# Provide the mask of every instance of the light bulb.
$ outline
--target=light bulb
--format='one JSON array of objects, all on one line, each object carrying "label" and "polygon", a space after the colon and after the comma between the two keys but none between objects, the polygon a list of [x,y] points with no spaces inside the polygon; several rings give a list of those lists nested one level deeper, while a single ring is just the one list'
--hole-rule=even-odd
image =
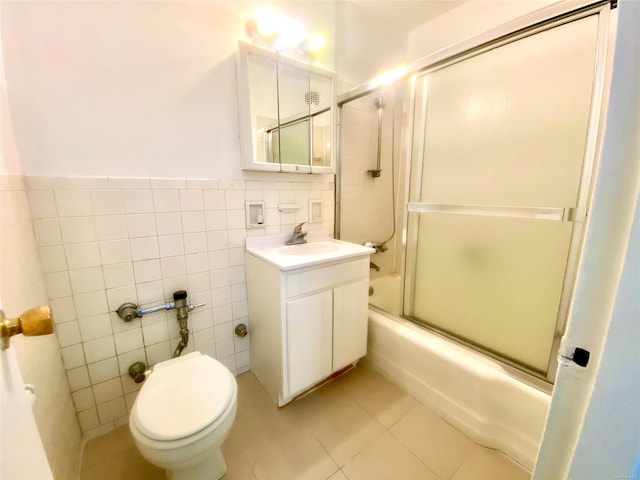
[{"label": "light bulb", "polygon": [[321,34],[315,34],[311,39],[308,44],[307,49],[309,51],[318,51],[324,46],[325,40],[324,36]]}]

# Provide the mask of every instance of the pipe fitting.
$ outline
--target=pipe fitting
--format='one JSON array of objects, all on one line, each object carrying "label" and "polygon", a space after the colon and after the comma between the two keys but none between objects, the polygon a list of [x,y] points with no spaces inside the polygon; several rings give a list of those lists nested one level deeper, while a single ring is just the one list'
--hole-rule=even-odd
[{"label": "pipe fitting", "polygon": [[248,330],[246,325],[242,323],[239,323],[235,328],[235,335],[239,337],[244,337],[248,334]]},{"label": "pipe fitting", "polygon": [[133,379],[135,383],[142,383],[146,378],[147,372],[145,363],[141,361],[133,363],[129,368],[128,371],[129,376]]}]

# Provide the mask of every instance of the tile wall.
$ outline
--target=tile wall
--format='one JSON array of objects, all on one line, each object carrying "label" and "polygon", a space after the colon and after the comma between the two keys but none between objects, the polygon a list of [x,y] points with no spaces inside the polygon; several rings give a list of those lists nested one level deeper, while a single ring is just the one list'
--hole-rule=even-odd
[{"label": "tile wall", "polygon": [[[106,432],[127,421],[129,411],[140,387],[126,374],[130,364],[143,360],[149,365],[169,359],[179,340],[175,311],[159,312],[125,324],[114,312],[122,303],[133,302],[143,307],[169,302],[174,290],[187,289],[190,302],[207,304],[189,314],[190,340],[185,352],[197,349],[218,359],[236,374],[250,369],[249,345],[250,335],[242,339],[233,335],[234,326],[239,323],[248,324],[244,259],[245,236],[290,232],[296,223],[307,220],[308,199],[323,199],[323,222],[309,225],[309,229],[333,229],[334,176],[307,176],[285,175],[283,181],[243,180],[209,180],[134,178],[84,178],[26,177],[29,203],[34,220],[35,239],[54,315],[63,360],[82,431],[89,437]],[[246,230],[245,225],[245,201],[265,201],[265,228]],[[294,213],[280,213],[278,203],[298,203],[302,207]]]},{"label": "tile wall", "polygon": [[[56,479],[77,479],[80,465],[82,435],[79,427],[56,334],[37,337],[14,336],[11,340],[11,348],[15,350],[24,382],[34,385],[36,396],[33,411],[41,438],[43,442],[51,469]],[[10,317],[20,315],[23,311],[36,306],[49,303],[34,237],[25,188],[22,176],[2,175],[0,179],[0,296],[3,310]]]},{"label": "tile wall", "polygon": [[[383,136],[381,166],[382,172],[380,177],[374,178],[366,171],[377,168],[378,119],[373,96],[366,96],[344,105],[342,112],[342,150],[343,154],[342,173],[342,182],[341,239],[361,244],[366,241],[379,242],[387,240],[393,231],[391,156],[391,134],[393,106],[390,101],[383,111]],[[370,271],[373,277],[394,271],[394,248],[389,248],[388,252],[375,254],[370,260],[381,267],[381,272]]]}]

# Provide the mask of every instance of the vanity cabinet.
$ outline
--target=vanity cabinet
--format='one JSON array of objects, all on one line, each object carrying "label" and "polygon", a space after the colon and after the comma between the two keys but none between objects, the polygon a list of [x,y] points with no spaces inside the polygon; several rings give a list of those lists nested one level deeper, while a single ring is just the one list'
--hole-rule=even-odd
[{"label": "vanity cabinet", "polygon": [[252,370],[274,400],[281,406],[288,403],[300,394],[366,355],[367,343],[369,269],[369,259],[368,255],[316,266],[284,271],[247,252],[246,259],[249,314],[252,335],[251,344]]}]

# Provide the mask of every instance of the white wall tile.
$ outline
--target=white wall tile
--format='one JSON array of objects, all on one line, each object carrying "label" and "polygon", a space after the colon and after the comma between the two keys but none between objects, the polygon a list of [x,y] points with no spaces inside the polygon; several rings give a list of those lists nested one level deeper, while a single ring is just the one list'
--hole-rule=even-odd
[{"label": "white wall tile", "polygon": [[207,272],[209,269],[208,253],[204,252],[199,253],[189,254],[185,256],[186,262],[187,273],[191,274],[203,272]]},{"label": "white wall tile", "polygon": [[221,230],[217,231],[207,231],[207,249],[210,251],[216,250],[227,249],[229,245],[228,235],[226,230]]},{"label": "white wall tile", "polygon": [[83,432],[87,432],[99,426],[100,424],[98,417],[96,408],[93,407],[78,413],[78,418],[81,429]]},{"label": "white wall tile", "polygon": [[221,324],[214,327],[214,334],[216,343],[228,340],[233,340],[234,336],[234,327],[233,322],[228,322]]},{"label": "white wall tile", "polygon": [[227,218],[227,229],[241,229],[245,228],[246,224],[245,211],[237,209],[237,210],[226,210]]},{"label": "white wall tile", "polygon": [[[208,306],[205,306],[204,309],[198,309],[193,311],[190,315],[192,322],[192,327],[193,331],[201,330],[205,328],[209,328],[213,326],[212,312]],[[196,301],[192,299],[192,301]]]},{"label": "white wall tile", "polygon": [[242,247],[236,247],[234,248],[229,248],[229,266],[237,266],[245,264],[245,249]]},{"label": "white wall tile", "polygon": [[80,333],[84,342],[95,339],[107,336],[111,339],[112,331],[110,315],[107,313],[81,318],[79,320]]},{"label": "white wall tile", "polygon": [[206,228],[208,230],[227,230],[227,215],[225,210],[212,210],[205,212]]},{"label": "white wall tile", "polygon": [[76,391],[72,395],[73,401],[78,412],[88,409],[96,405],[91,387]]},{"label": "white wall tile", "polygon": [[163,289],[166,295],[169,295],[178,290],[185,289],[187,286],[187,276],[177,276],[179,277],[164,278],[162,282],[163,282]]},{"label": "white wall tile", "polygon": [[63,239],[65,244],[73,243],[92,242],[97,240],[97,234],[93,217],[70,217],[66,218],[60,218],[60,227]]},{"label": "white wall tile", "polygon": [[210,251],[208,254],[209,260],[209,268],[214,269],[227,268],[229,265],[229,257],[228,250],[218,250],[214,251]]},{"label": "white wall tile", "polygon": [[246,285],[247,284],[241,283],[240,284],[236,284],[231,286],[231,290],[232,300],[234,302],[238,302],[247,298]]},{"label": "white wall tile", "polygon": [[146,356],[144,348],[140,348],[118,355],[117,360],[118,360],[119,368],[120,375],[128,375],[128,370],[131,365],[137,362],[142,362],[147,363]]},{"label": "white wall tile", "polygon": [[119,376],[119,372],[116,357],[106,359],[88,365],[89,377],[93,385]]},{"label": "white wall tile", "polygon": [[250,369],[250,352],[248,349],[241,352],[236,353],[235,360],[236,366],[238,373],[244,373]]},{"label": "white wall tile", "polygon": [[212,306],[215,307],[220,306],[231,303],[232,299],[231,298],[231,288],[228,286],[212,289]]},{"label": "white wall tile", "polygon": [[167,235],[158,237],[159,251],[161,257],[166,257],[171,256],[182,255],[185,253],[183,235]]},{"label": "white wall tile", "polygon": [[179,194],[180,198],[181,211],[199,211],[204,210],[204,206],[202,190],[194,189],[192,190],[180,190]]},{"label": "white wall tile", "polygon": [[154,208],[153,199],[151,190],[128,190],[124,192],[125,208],[126,213],[130,214],[141,213],[154,213]]},{"label": "white wall tile", "polygon": [[116,263],[123,263],[131,261],[131,249],[129,246],[129,240],[123,240],[107,240],[99,242],[100,248],[100,257],[101,255],[103,265],[110,265]]},{"label": "white wall tile", "polygon": [[85,365],[80,367],[74,368],[67,371],[67,375],[71,392],[76,391],[90,386],[90,379],[88,373],[88,369]]},{"label": "white wall tile", "polygon": [[95,385],[92,388],[95,401],[98,405],[115,399],[124,395],[120,379],[121,378],[117,377]]},{"label": "white wall tile", "polygon": [[164,295],[162,285],[162,281],[158,280],[149,282],[136,284],[137,297],[139,305],[147,305],[152,303],[154,304],[159,303],[164,301]]},{"label": "white wall tile", "polygon": [[167,322],[162,322],[144,326],[142,329],[144,342],[145,346],[149,346],[169,339],[167,326]]},{"label": "white wall tile", "polygon": [[65,369],[69,370],[85,365],[86,361],[84,357],[84,351],[81,343],[62,348],[61,353],[63,362]]},{"label": "white wall tile", "polygon": [[202,211],[195,211],[191,212],[182,212],[181,216],[182,218],[182,228],[184,233],[203,232],[206,230],[205,213]]},{"label": "white wall tile", "polygon": [[99,290],[104,290],[105,286],[102,267],[93,267],[77,270],[70,270],[69,275],[72,289],[74,294],[79,294],[98,291]]},{"label": "white wall tile", "polygon": [[[109,308],[104,311],[115,312],[123,303],[137,303],[136,296],[136,289],[134,285],[126,285],[128,286],[118,287],[106,290],[107,304],[104,306]],[[104,291],[100,293],[104,295]]]},{"label": "white wall tile", "polygon": [[33,226],[36,245],[41,247],[45,246],[60,245],[62,244],[62,236],[60,226],[57,218],[49,218],[45,219],[37,219],[33,221]]},{"label": "white wall tile", "polygon": [[31,190],[27,192],[30,211],[32,218],[54,218],[58,216],[56,206],[53,190]]},{"label": "white wall tile", "polygon": [[141,238],[133,238],[130,240],[131,250],[131,256],[133,261],[154,259],[155,258],[159,258],[159,250],[157,237],[143,237]]},{"label": "white wall tile", "polygon": [[151,178],[150,181],[152,189],[182,189],[186,188],[187,180],[183,178]]},{"label": "white wall tile", "polygon": [[214,325],[217,325],[232,321],[233,320],[232,309],[232,304],[223,305],[216,307],[212,307],[212,310]]},{"label": "white wall tile", "polygon": [[182,233],[182,221],[181,216],[179,212],[173,213],[158,213],[154,216],[156,217],[157,231],[158,235],[168,235]]},{"label": "white wall tile", "polygon": [[148,237],[157,235],[156,226],[156,220],[154,214],[135,214],[131,215],[127,215],[127,225],[130,238],[141,237]]},{"label": "white wall tile", "polygon": [[239,228],[241,229],[236,229],[228,230],[229,246],[232,247],[244,247],[246,242],[245,240],[247,236],[247,230],[243,228]]},{"label": "white wall tile", "polygon": [[157,363],[167,360],[171,358],[172,352],[170,346],[170,342],[167,341],[148,346],[145,349],[149,366],[153,366]]},{"label": "white wall tile", "polygon": [[134,275],[137,283],[143,283],[155,280],[158,280],[162,278],[159,258],[150,260],[137,261],[133,263],[134,271]]},{"label": "white wall tile", "polygon": [[113,337],[111,335],[104,337],[84,342],[83,346],[86,360],[88,364],[116,356],[115,355],[115,347]]},{"label": "white wall tile", "polygon": [[204,190],[203,194],[204,198],[204,202],[205,210],[226,210],[225,190]]},{"label": "white wall tile", "polygon": [[87,243],[68,244],[64,246],[67,263],[70,270],[74,270],[101,265],[101,257],[97,242],[89,242]]},{"label": "white wall tile", "polygon": [[163,257],[161,260],[161,268],[163,277],[167,278],[169,277],[182,276],[186,274],[186,264],[184,255],[177,255],[179,256],[167,257]]},{"label": "white wall tile", "polygon": [[38,247],[38,255],[40,259],[42,269],[44,273],[58,272],[67,270],[67,265],[66,258],[63,246],[47,246],[47,247]]},{"label": "white wall tile", "polygon": [[79,318],[89,317],[109,312],[106,295],[104,290],[100,290],[100,291],[76,295],[74,295],[74,302],[77,314]]},{"label": "white wall tile", "polygon": [[211,288],[218,288],[230,285],[230,272],[229,268],[222,268],[220,269],[210,270],[210,282]]},{"label": "white wall tile", "polygon": [[78,322],[75,320],[70,321],[66,322],[56,325],[56,332],[60,346],[63,347],[80,343],[81,340]]},{"label": "white wall tile", "polygon": [[50,303],[53,319],[56,325],[73,320],[77,318],[75,307],[73,299],[70,295],[69,297],[63,297],[51,300]]},{"label": "white wall tile", "polygon": [[184,235],[185,254],[189,254],[203,252],[207,252],[207,234],[204,232],[199,232],[197,233],[188,233]]},{"label": "white wall tile", "polygon": [[124,239],[128,238],[128,230],[125,215],[110,215],[108,216],[95,216],[95,221],[97,236],[98,240],[109,240]]},{"label": "white wall tile", "polygon": [[126,415],[126,405],[124,401],[124,397],[120,397],[115,399],[97,406],[98,415],[101,423],[103,424],[114,420],[122,416]]},{"label": "white wall tile", "polygon": [[244,266],[235,266],[229,268],[230,278],[230,283],[233,284],[241,283],[246,281],[246,275]]},{"label": "white wall tile", "polygon": [[180,204],[178,192],[177,190],[153,190],[153,200],[155,212],[180,212]]},{"label": "white wall tile", "polygon": [[121,214],[125,212],[124,197],[122,191],[118,190],[93,190],[91,193],[93,208],[93,213],[96,215],[102,215]]},{"label": "white wall tile", "polygon": [[204,348],[214,344],[214,334],[213,327],[209,327],[204,329],[193,332],[194,348],[199,349]]},{"label": "white wall tile", "polygon": [[225,190],[226,209],[245,209],[245,197],[244,190]]},{"label": "white wall tile", "polygon": [[234,354],[234,342],[231,340],[227,340],[215,343],[216,351],[217,358],[220,360],[226,357],[230,356]]},{"label": "white wall tile", "polygon": [[146,189],[150,188],[150,180],[147,178],[132,178],[108,177],[108,184],[109,188],[129,190]]},{"label": "white wall tile", "polygon": [[127,352],[138,349],[143,347],[143,340],[141,327],[124,332],[115,335],[115,341],[117,353],[119,356]]},{"label": "white wall tile", "polygon": [[216,359],[215,344],[203,348],[199,350],[201,354],[211,356],[209,357]]},{"label": "white wall tile", "polygon": [[190,274],[187,276],[188,280],[188,290],[190,295],[202,292],[206,292],[210,290],[209,272],[205,271],[200,273]]},{"label": "white wall tile", "polygon": [[63,272],[48,273],[44,275],[46,288],[50,299],[52,299],[70,296],[72,292],[68,273],[65,271]]},{"label": "white wall tile", "polygon": [[89,190],[55,190],[55,196],[57,209],[59,217],[80,216],[86,216],[93,215],[91,197]]},{"label": "white wall tile", "polygon": [[129,285],[134,283],[133,266],[131,262],[107,265],[102,266],[105,285],[106,288],[111,288]]},{"label": "white wall tile", "polygon": [[210,179],[187,179],[187,189],[218,189],[218,181]]},{"label": "white wall tile", "polygon": [[233,318],[234,320],[239,318],[246,317],[248,314],[248,310],[247,303],[246,299],[241,301],[232,303],[232,310]]},{"label": "white wall tile", "polygon": [[227,179],[221,179],[223,180],[218,180],[218,188],[223,189],[245,189],[245,181],[243,180]]}]

